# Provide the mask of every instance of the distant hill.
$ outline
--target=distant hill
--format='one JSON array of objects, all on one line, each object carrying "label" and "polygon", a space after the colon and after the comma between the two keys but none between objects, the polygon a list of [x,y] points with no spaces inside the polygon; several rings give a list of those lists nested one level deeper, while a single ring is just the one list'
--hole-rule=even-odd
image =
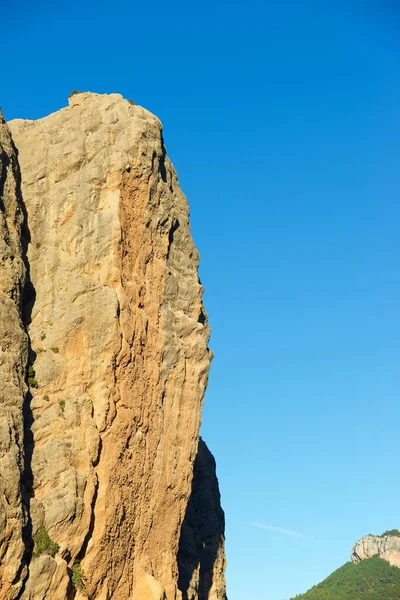
[{"label": "distant hill", "polygon": [[361,561],[358,565],[350,562],[342,566],[320,583],[304,594],[298,595],[290,600],[400,600],[400,568],[391,565],[386,561],[377,556]]}]

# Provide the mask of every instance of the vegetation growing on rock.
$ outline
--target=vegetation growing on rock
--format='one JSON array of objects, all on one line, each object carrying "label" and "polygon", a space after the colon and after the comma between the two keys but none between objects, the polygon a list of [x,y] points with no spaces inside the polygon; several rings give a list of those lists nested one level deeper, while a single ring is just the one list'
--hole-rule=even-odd
[{"label": "vegetation growing on rock", "polygon": [[85,576],[81,563],[78,561],[76,561],[73,566],[72,569],[72,575],[71,577],[72,583],[76,590],[83,592],[85,591]]},{"label": "vegetation growing on rock", "polygon": [[34,369],[32,365],[29,365],[28,368],[28,382],[29,386],[33,388],[37,388],[38,387],[38,383],[36,379],[36,374]]},{"label": "vegetation growing on rock", "polygon": [[34,545],[33,556],[39,556],[44,553],[49,555],[54,558],[58,551],[60,546],[50,538],[43,524],[38,529],[36,533],[33,537]]},{"label": "vegetation growing on rock", "polygon": [[389,536],[400,537],[400,531],[396,529],[391,529],[393,530],[388,530],[379,536],[376,536],[381,538]]}]

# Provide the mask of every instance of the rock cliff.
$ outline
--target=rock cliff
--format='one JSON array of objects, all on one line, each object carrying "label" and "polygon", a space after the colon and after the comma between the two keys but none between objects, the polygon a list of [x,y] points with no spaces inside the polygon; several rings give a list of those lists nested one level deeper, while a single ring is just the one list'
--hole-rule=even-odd
[{"label": "rock cliff", "polygon": [[[116,94],[104,95],[85,93],[71,96],[68,107],[37,121],[15,120],[9,124],[18,153],[22,177],[22,197],[15,151],[5,124],[2,160],[2,196],[6,211],[0,206],[2,272],[0,276],[0,368],[6,371],[0,418],[1,486],[0,599],[59,600],[88,597],[95,600],[218,600],[226,598],[224,578],[224,525],[213,458],[199,440],[202,404],[212,355],[208,348],[209,328],[197,272],[199,256],[190,235],[188,206],[166,154],[159,119]],[[21,295],[25,285],[24,319],[28,329],[30,347],[28,374],[29,392],[25,384],[28,342],[21,318]],[[24,265],[24,201],[30,240]],[[23,282],[28,267],[29,286]]]},{"label": "rock cliff", "polygon": [[358,563],[363,560],[369,559],[373,556],[377,556],[387,561],[393,566],[400,567],[400,537],[396,535],[384,535],[380,536],[367,535],[357,541],[351,552],[351,558],[353,563]]}]

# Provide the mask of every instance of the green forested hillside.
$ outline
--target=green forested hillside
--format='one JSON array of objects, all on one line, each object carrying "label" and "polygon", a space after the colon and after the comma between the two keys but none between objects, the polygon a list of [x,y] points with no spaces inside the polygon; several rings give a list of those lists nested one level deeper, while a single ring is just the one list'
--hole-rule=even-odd
[{"label": "green forested hillside", "polygon": [[294,600],[400,600],[400,568],[393,567],[386,561],[377,557],[373,557],[358,564],[347,563],[338,569],[322,582],[303,594],[296,596]]}]

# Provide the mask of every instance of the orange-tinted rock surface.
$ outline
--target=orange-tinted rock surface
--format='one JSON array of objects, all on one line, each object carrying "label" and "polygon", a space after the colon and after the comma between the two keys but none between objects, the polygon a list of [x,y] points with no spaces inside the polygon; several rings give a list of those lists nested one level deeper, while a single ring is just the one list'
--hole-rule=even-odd
[{"label": "orange-tinted rock surface", "polygon": [[[28,252],[31,288],[28,329],[35,382],[28,395],[31,418],[25,425],[25,459],[21,442],[11,469],[16,479],[31,487],[26,517],[18,486],[14,491],[17,528],[13,533],[20,572],[8,577],[11,592],[0,591],[0,598],[61,600],[87,597],[97,600],[224,600],[224,524],[213,460],[201,445],[198,451],[202,404],[210,365],[209,328],[197,272],[199,257],[190,234],[188,205],[166,154],[159,120],[140,107],[134,106],[117,94],[103,95],[84,93],[70,97],[70,106],[38,121],[15,120],[9,124],[18,153],[22,176],[22,198],[26,206],[31,241]],[[202,481],[212,500],[189,518],[194,532],[197,513],[202,516],[192,551],[202,555],[192,557],[193,571],[187,583],[180,574],[183,531],[200,483],[196,465],[201,465]],[[21,373],[14,396],[16,431],[23,431],[22,406],[25,392],[25,372]],[[17,340],[8,340],[19,347],[13,364],[23,365],[27,354],[27,339],[20,321]],[[203,542],[213,548],[206,561],[198,540],[206,535]],[[25,542],[21,532],[25,518],[32,529]],[[7,338],[7,332],[1,332],[0,341]],[[21,476],[22,464],[29,466]]]}]

